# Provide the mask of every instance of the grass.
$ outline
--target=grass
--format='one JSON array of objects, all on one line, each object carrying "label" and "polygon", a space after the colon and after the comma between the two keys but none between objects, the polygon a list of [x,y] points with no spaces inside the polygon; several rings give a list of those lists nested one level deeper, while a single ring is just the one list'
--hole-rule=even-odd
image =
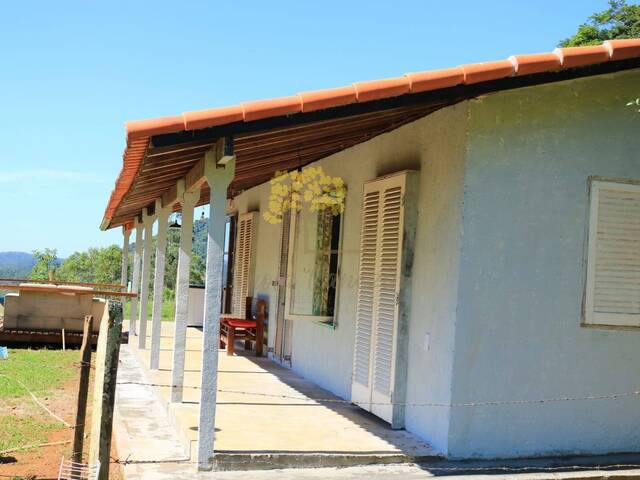
[{"label": "grass", "polygon": [[0,435],[0,451],[2,451],[25,445],[35,445],[47,442],[47,433],[48,431],[60,428],[60,424],[53,422],[43,421],[41,417],[35,416],[26,416],[2,415],[0,419],[2,431]]},{"label": "grass", "polygon": [[[162,306],[162,321],[174,321],[175,311],[175,302],[172,300],[164,300]],[[131,302],[127,301],[124,306],[123,314],[125,319],[129,319],[131,311]],[[148,321],[152,319],[152,308],[153,300],[149,298],[147,317]]]},{"label": "grass", "polygon": [[40,444],[47,441],[47,435],[50,430],[60,429],[61,425],[45,416],[32,404],[27,391],[13,379],[19,380],[38,397],[45,397],[77,374],[77,369],[74,364],[78,359],[78,350],[66,350],[68,351],[41,349],[37,350],[27,349],[9,349],[9,359],[0,361],[0,373],[11,378],[0,375],[0,451],[15,448],[19,446]]},{"label": "grass", "polygon": [[[58,387],[71,378],[77,373],[76,369],[72,364],[78,361],[78,350],[66,350],[68,351],[41,349],[37,350],[25,349],[10,349],[8,360],[0,360],[0,373],[20,381],[36,395],[45,394]],[[29,394],[17,383],[0,375],[0,398],[23,397]]]}]

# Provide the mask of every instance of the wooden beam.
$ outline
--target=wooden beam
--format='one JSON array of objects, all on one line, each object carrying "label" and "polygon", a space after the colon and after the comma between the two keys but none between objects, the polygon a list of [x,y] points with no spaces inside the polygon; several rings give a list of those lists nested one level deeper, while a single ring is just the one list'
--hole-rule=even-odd
[{"label": "wooden beam", "polygon": [[185,187],[186,191],[190,192],[198,190],[201,186],[204,181],[206,180],[204,176],[205,164],[205,158],[200,159],[185,176]]},{"label": "wooden beam", "polygon": [[187,164],[196,161],[203,156],[207,150],[203,150],[194,152],[175,154],[170,157],[166,157],[153,159],[146,159],[142,167],[141,171],[148,171],[150,172],[169,167],[178,166],[182,164]]},{"label": "wooden beam", "polygon": [[83,295],[102,296],[117,297],[136,298],[138,294],[131,292],[104,291],[100,290],[88,290],[84,291],[71,288],[64,288],[53,287],[48,289],[46,288],[38,288],[25,286],[21,286],[9,284],[0,284],[0,290],[24,291],[28,291],[50,293],[68,294]]},{"label": "wooden beam", "polygon": [[182,177],[198,160],[205,155],[201,155],[200,157],[192,159],[188,161],[174,165],[151,171],[145,169],[140,172],[138,178],[156,178],[160,176],[165,176],[171,174],[177,177]]},{"label": "wooden beam", "polygon": [[[5,343],[22,343],[32,345],[59,345],[61,341],[60,331],[32,331],[5,329],[0,331],[0,342]],[[80,345],[82,341],[82,335],[78,334],[67,332],[66,337],[66,342],[67,346],[72,345]],[[91,337],[91,342],[94,346],[97,341],[98,335],[94,334]]]},{"label": "wooden beam", "polygon": [[[225,139],[221,138],[212,147],[186,174],[183,178],[185,192],[193,192],[201,189],[206,184],[205,171],[205,161],[213,156],[212,161],[217,163],[224,155],[224,145]],[[179,202],[179,190],[177,185],[171,187],[162,194],[162,203],[163,207],[169,207]]]},{"label": "wooden beam", "polygon": [[0,282],[25,283],[47,284],[56,285],[69,285],[87,287],[96,287],[117,289],[121,291],[127,289],[126,285],[83,282],[60,281],[54,280],[38,280],[34,279],[14,278],[0,278]]},{"label": "wooden beam", "polygon": [[212,147],[217,142],[213,141],[195,141],[197,142],[184,143],[177,146],[154,147],[154,146],[149,147],[147,151],[147,157],[152,157],[165,155],[171,153],[188,151],[205,147],[205,151],[208,147]]}]

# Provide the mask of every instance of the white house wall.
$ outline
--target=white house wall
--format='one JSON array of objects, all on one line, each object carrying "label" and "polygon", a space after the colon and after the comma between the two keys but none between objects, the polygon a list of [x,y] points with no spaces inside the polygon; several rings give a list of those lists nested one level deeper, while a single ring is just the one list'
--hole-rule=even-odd
[{"label": "white house wall", "polygon": [[[465,150],[468,102],[446,109],[317,162],[329,175],[342,177],[348,189],[343,223],[341,273],[338,300],[337,325],[335,329],[310,321],[295,321],[293,326],[292,369],[345,399],[350,399],[361,220],[363,182],[404,169],[420,170],[420,189],[411,303],[407,403],[450,402],[453,346],[455,323],[462,201],[463,159]],[[270,310],[269,345],[274,345],[276,288],[271,283],[277,278],[279,235],[280,225],[271,225],[261,218],[258,229],[254,296],[267,298]],[[441,407],[408,406],[406,413],[406,428],[429,441],[442,452],[446,452],[449,423],[449,410]],[[239,195],[234,201],[239,213],[250,210],[266,210],[270,185],[265,184]]]},{"label": "white house wall", "polygon": [[[640,384],[640,330],[606,330],[581,327],[581,313],[585,276],[585,249],[588,214],[588,176],[640,180],[640,114],[625,104],[640,95],[640,72],[633,71],[494,94],[471,103],[468,151],[466,163],[462,250],[453,378],[453,402],[529,400],[602,395],[637,390]],[[640,398],[633,396],[616,399],[548,402],[542,403],[454,408],[451,414],[450,455],[457,457],[497,457],[554,454],[637,451],[640,444]]]}]

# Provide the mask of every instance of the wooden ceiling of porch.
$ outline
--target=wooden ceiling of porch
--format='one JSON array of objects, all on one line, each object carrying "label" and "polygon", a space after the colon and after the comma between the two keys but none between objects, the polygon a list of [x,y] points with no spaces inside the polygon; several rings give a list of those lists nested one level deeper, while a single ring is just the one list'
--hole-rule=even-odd
[{"label": "wooden ceiling of porch", "polygon": [[[338,118],[325,119],[307,123],[237,134],[234,138],[234,151],[236,158],[235,177],[227,193],[231,197],[245,190],[269,180],[276,171],[295,169],[365,141],[429,114],[446,104],[430,104],[406,105],[381,111],[366,112]],[[154,201],[186,175],[216,142],[217,138],[210,138],[161,146],[150,145],[132,187],[123,200],[111,222],[114,226],[128,222],[146,207],[153,211]],[[209,189],[204,183],[198,205],[209,203]]]}]

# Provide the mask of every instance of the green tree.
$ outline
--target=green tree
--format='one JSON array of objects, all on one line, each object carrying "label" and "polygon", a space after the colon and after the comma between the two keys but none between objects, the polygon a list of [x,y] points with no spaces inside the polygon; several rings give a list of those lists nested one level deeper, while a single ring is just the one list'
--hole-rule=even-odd
[{"label": "green tree", "polygon": [[[640,38],[640,5],[634,4],[630,5],[624,0],[609,0],[609,8],[601,12],[596,13],[590,16],[586,23],[580,25],[576,33],[572,36],[560,42],[560,47],[569,47],[593,45],[597,45],[606,40],[632,38]],[[640,111],[640,97],[630,101],[627,105]]]},{"label": "green tree", "polygon": [[120,284],[122,251],[117,245],[112,246],[101,248],[91,248],[84,252],[75,252],[63,262],[57,273],[58,278],[62,280],[78,282]]},{"label": "green tree", "polygon": [[208,218],[194,220],[193,233],[193,250],[201,259],[205,259],[207,254],[208,224]]},{"label": "green tree", "polygon": [[[206,228],[201,228],[200,221],[197,221],[193,233],[194,237],[190,268],[190,284],[204,284],[204,280],[206,271]],[[180,229],[169,229],[167,236],[167,242],[165,274],[165,287],[171,292],[175,292],[175,284],[177,272],[180,237]],[[199,254],[202,249],[204,243],[204,257]]]},{"label": "green tree", "polygon": [[[37,279],[47,279],[49,270],[56,269],[56,279],[65,281],[93,283],[120,284],[121,278],[121,271],[122,251],[120,247],[114,245],[103,248],[90,248],[86,251],[73,253],[60,264],[56,254],[56,250],[47,249],[33,252],[37,262],[32,271],[30,278]],[[206,272],[206,248],[208,219],[195,221],[193,232],[193,250],[190,266],[190,283],[203,285]],[[180,237],[180,229],[168,230],[165,272],[165,298],[170,299],[174,298],[175,293]],[[152,250],[150,274],[150,293],[153,293],[153,280],[155,265],[155,254],[156,238],[152,243]],[[129,253],[131,266],[135,245],[131,244]],[[132,269],[128,268],[130,276]]]},{"label": "green tree", "polygon": [[636,38],[640,37],[640,5],[634,4],[630,5],[624,0],[609,0],[609,8],[601,12],[595,13],[589,17],[586,23],[581,24],[575,34],[568,38],[561,41],[559,45],[562,47],[569,47],[601,44],[604,40],[631,38]]},{"label": "green tree", "polygon": [[59,263],[56,249],[45,248],[44,250],[35,250],[32,252],[36,261],[36,262],[30,273],[29,278],[35,280],[47,280],[52,279]]}]

